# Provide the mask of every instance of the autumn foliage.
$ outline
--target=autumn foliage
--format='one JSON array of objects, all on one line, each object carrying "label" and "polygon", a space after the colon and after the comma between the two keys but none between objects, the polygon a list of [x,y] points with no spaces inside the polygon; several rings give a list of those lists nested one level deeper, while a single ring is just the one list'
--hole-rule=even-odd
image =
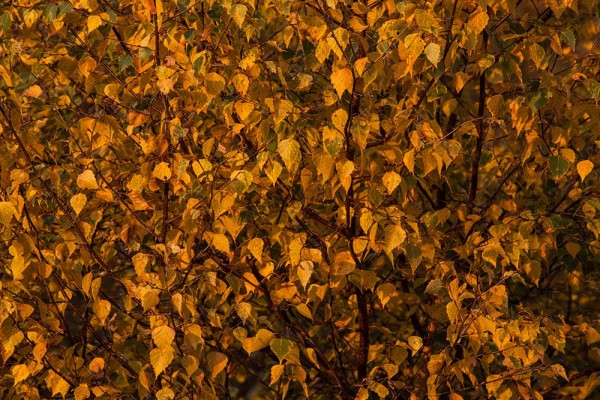
[{"label": "autumn foliage", "polygon": [[255,0],[90,0],[50,1],[0,1],[0,398],[5,399],[301,399],[594,399],[600,389],[600,108],[600,19],[596,0]]}]

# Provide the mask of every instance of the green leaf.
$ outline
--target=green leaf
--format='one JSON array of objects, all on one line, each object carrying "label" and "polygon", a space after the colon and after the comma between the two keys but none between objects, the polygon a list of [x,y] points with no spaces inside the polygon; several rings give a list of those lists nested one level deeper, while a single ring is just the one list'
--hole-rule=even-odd
[{"label": "green leaf", "polygon": [[560,178],[566,174],[570,166],[570,162],[561,156],[555,156],[557,155],[548,157],[548,163],[552,176],[556,179]]},{"label": "green leaf", "polygon": [[414,272],[421,262],[422,258],[422,253],[421,249],[417,246],[411,243],[408,243],[405,247],[405,251],[409,262],[413,271]]},{"label": "green leaf", "polygon": [[541,69],[540,68],[545,56],[545,52],[543,47],[536,43],[534,43],[529,47],[529,51],[531,58],[536,66],[537,69]]},{"label": "green leaf", "polygon": [[283,338],[279,338],[277,339],[273,339],[270,343],[270,347],[273,352],[278,358],[281,363],[289,353],[291,348],[293,347],[293,342],[287,339]]},{"label": "green leaf", "polygon": [[567,30],[569,31],[565,31],[561,32],[561,36],[566,43],[572,48],[570,49],[575,50],[576,46],[576,39],[573,31],[571,30]]}]

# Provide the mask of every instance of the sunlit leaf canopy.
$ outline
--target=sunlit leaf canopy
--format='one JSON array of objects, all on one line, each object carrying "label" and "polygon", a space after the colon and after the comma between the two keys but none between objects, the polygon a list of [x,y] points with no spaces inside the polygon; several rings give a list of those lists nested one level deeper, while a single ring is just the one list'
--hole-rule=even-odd
[{"label": "sunlit leaf canopy", "polygon": [[513,399],[592,398],[600,386],[600,268],[599,83],[600,19],[596,0],[419,0],[309,1],[14,0],[0,4],[0,397],[7,399],[74,398],[134,399],[310,398],[323,399]]}]

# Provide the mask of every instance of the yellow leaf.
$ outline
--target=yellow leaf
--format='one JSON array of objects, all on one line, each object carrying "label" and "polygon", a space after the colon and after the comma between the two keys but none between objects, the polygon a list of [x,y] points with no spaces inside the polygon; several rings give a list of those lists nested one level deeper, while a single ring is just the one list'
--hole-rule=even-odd
[{"label": "yellow leaf", "polygon": [[76,215],[79,215],[81,211],[84,207],[87,202],[87,198],[85,194],[75,194],[70,200],[70,203],[72,207],[75,211]]},{"label": "yellow leaf", "polygon": [[87,18],[87,21],[88,33],[90,33],[102,25],[103,21],[101,17],[97,15],[92,15]]},{"label": "yellow leaf", "polygon": [[370,228],[373,224],[373,214],[367,209],[363,209],[360,218],[359,223],[365,234],[368,234]]},{"label": "yellow leaf", "polygon": [[157,12],[155,5],[155,0],[141,0],[142,5],[143,3],[144,9],[150,10],[151,14],[156,14]]},{"label": "yellow leaf", "polygon": [[410,336],[408,339],[408,343],[409,347],[413,350],[413,354],[420,350],[423,345],[423,341],[421,337],[417,336]]},{"label": "yellow leaf", "polygon": [[267,176],[273,185],[275,184],[281,173],[283,169],[282,165],[277,161],[272,159],[270,168],[265,168],[265,172]]},{"label": "yellow leaf", "polygon": [[222,353],[213,351],[208,354],[206,358],[207,362],[207,366],[210,373],[211,379],[214,379],[226,366],[228,361],[228,357]]},{"label": "yellow leaf", "polygon": [[238,102],[240,101],[236,102],[234,107],[235,107],[236,114],[239,116],[242,121],[245,121],[253,110],[254,110],[254,106],[252,103],[242,102]]},{"label": "yellow leaf", "polygon": [[398,372],[399,371],[399,367],[397,365],[388,363],[383,365],[383,369],[386,371],[388,378],[389,379],[393,378]]},{"label": "yellow leaf", "polygon": [[56,396],[58,393],[62,394],[64,398],[68,392],[70,386],[68,382],[66,381],[59,375],[53,371],[50,371],[46,378],[46,384],[51,390],[52,396]]},{"label": "yellow leaf", "polygon": [[354,271],[356,264],[350,252],[351,251],[345,251],[339,253],[335,255],[332,272],[335,275],[347,275]]},{"label": "yellow leaf", "polygon": [[399,225],[392,225],[386,226],[385,233],[386,248],[388,253],[397,248],[405,241],[406,237],[406,233],[403,228]]},{"label": "yellow leaf", "polygon": [[503,96],[500,94],[492,96],[491,96],[486,99],[486,104],[494,120],[498,120],[501,116],[502,108],[504,103],[503,102]]},{"label": "yellow leaf", "polygon": [[236,90],[243,96],[244,95],[245,95],[248,89],[249,85],[249,79],[246,75],[240,74],[238,74],[233,77],[232,81]]},{"label": "yellow leaf", "polygon": [[229,239],[223,234],[214,234],[212,241],[214,248],[227,254],[231,253],[230,252],[230,246]]},{"label": "yellow leaf", "polygon": [[359,77],[361,77],[369,61],[367,57],[364,57],[359,59],[354,63],[354,67]]},{"label": "yellow leaf", "polygon": [[86,79],[96,68],[97,64],[95,60],[91,57],[87,56],[88,57],[84,57],[79,61],[78,66],[79,66],[79,70]]},{"label": "yellow leaf", "polygon": [[11,375],[12,373],[14,380],[14,382],[13,386],[15,386],[20,382],[28,378],[30,374],[28,367],[24,364],[20,364],[13,366],[11,369]]},{"label": "yellow leaf", "polygon": [[211,162],[205,159],[201,159],[192,163],[192,167],[195,175],[199,177],[212,170],[213,167]]},{"label": "yellow leaf", "polygon": [[250,303],[244,302],[240,302],[242,303],[237,304],[235,308],[237,314],[240,318],[245,325],[247,319],[251,316],[252,309],[252,305]]},{"label": "yellow leaf", "polygon": [[39,341],[35,346],[32,352],[35,358],[38,363],[42,363],[44,357],[47,351],[47,349],[46,342],[42,341]]},{"label": "yellow leaf", "polygon": [[141,193],[137,191],[133,191],[128,194],[128,196],[132,202],[134,209],[134,210],[138,211],[145,210],[151,208],[151,207],[146,201],[143,197]]},{"label": "yellow leaf", "polygon": [[83,383],[84,384],[80,384],[74,391],[74,394],[75,400],[84,400],[90,397],[91,393],[87,384]]},{"label": "yellow leaf", "polygon": [[77,181],[77,185],[82,189],[93,189],[91,190],[99,189],[94,173],[90,170],[86,170],[78,176]]},{"label": "yellow leaf", "polygon": [[143,288],[142,293],[140,297],[142,306],[145,311],[152,307],[156,306],[160,302],[160,298],[159,296],[160,290],[156,289],[147,288]]},{"label": "yellow leaf", "polygon": [[458,308],[455,303],[452,301],[446,305],[446,311],[448,316],[451,323],[456,323],[458,318],[458,312],[459,312]]},{"label": "yellow leaf", "polygon": [[[523,268],[525,271],[527,275],[536,285],[537,286],[538,285],[541,274],[541,270],[542,270],[540,262],[536,260],[532,260],[523,264]],[[569,247],[566,248],[569,249]]]},{"label": "yellow leaf", "polygon": [[565,245],[565,246],[570,256],[575,260],[577,255],[581,249],[581,247],[579,244],[572,242],[570,242]]},{"label": "yellow leaf", "polygon": [[24,272],[27,266],[27,264],[24,257],[20,255],[16,255],[18,256],[15,256],[11,264],[11,270],[13,274],[13,279],[16,280],[20,280],[24,278],[23,272]]},{"label": "yellow leaf", "polygon": [[258,238],[254,238],[250,240],[248,244],[248,248],[252,255],[260,262],[262,262],[262,253],[264,245],[264,243],[262,239]]},{"label": "yellow leaf", "polygon": [[241,4],[236,4],[229,9],[229,14],[237,25],[241,28],[245,19],[246,14],[247,12],[247,8],[245,5]]},{"label": "yellow leaf", "polygon": [[167,181],[170,179],[171,175],[171,169],[168,163],[164,162],[160,162],[154,169],[152,173],[152,175],[158,179],[163,181]]},{"label": "yellow leaf", "polygon": [[164,387],[156,393],[156,399],[159,400],[171,400],[175,398],[175,394],[171,388],[167,387]]},{"label": "yellow leaf", "polygon": [[560,364],[553,364],[551,367],[552,372],[556,375],[554,376],[559,376],[566,380],[567,381],[569,381],[569,379],[567,375],[566,374],[565,368]]},{"label": "yellow leaf", "polygon": [[348,116],[347,112],[343,109],[337,109],[332,115],[332,122],[335,128],[342,133],[345,132],[345,126],[347,122],[348,118]]},{"label": "yellow leaf", "polygon": [[285,365],[276,364],[278,365],[273,365],[271,368],[271,379],[270,386],[271,386],[278,381],[281,377],[285,369]]},{"label": "yellow leaf", "polygon": [[583,181],[588,174],[592,172],[594,165],[590,160],[582,160],[584,161],[580,161],[577,165],[577,171],[582,181]]},{"label": "yellow leaf", "polygon": [[296,272],[300,281],[300,282],[305,289],[313,273],[314,268],[314,264],[312,261],[308,261],[304,260],[306,261],[301,261],[298,267]]},{"label": "yellow leaf", "polygon": [[425,49],[425,54],[428,59],[432,64],[437,65],[438,62],[440,58],[440,48],[439,44],[435,43],[431,42],[433,43],[429,43]]},{"label": "yellow leaf", "polygon": [[422,34],[420,33],[413,33],[406,36],[403,42],[406,49],[408,58],[414,62],[415,59],[421,55],[425,47],[425,41],[421,38]]},{"label": "yellow leaf", "polygon": [[396,293],[396,288],[394,284],[390,283],[383,283],[377,287],[376,292],[378,297],[381,302],[383,307],[390,301],[392,296]]},{"label": "yellow leaf", "polygon": [[2,77],[7,86],[12,87],[12,80],[9,72],[1,65],[0,66],[0,77]]},{"label": "yellow leaf", "polygon": [[386,173],[385,173],[383,177],[383,183],[385,186],[388,192],[388,194],[392,194],[392,193],[399,185],[401,181],[401,176],[395,172],[394,171],[390,171]]},{"label": "yellow leaf", "polygon": [[352,161],[346,160],[344,163],[340,162],[336,164],[336,170],[338,174],[338,178],[339,178],[342,185],[346,191],[350,188],[352,181],[352,175],[351,175],[354,170],[355,166]]},{"label": "yellow leaf", "polygon": [[186,345],[195,350],[202,347],[205,343],[202,337],[202,328],[197,324],[192,324],[185,329],[185,338],[184,338]]},{"label": "yellow leaf", "polygon": [[242,346],[246,352],[250,355],[254,352],[262,349],[268,346],[270,342],[275,336],[271,331],[264,329],[260,329],[257,333],[255,337],[247,338],[242,341]]},{"label": "yellow leaf", "polygon": [[175,83],[173,79],[169,78],[165,78],[163,79],[159,79],[156,84],[161,93],[165,95],[169,94],[172,90],[174,86]]},{"label": "yellow leaf", "polygon": [[293,174],[298,168],[302,159],[302,155],[300,145],[296,140],[292,139],[284,139],[279,143],[277,148],[280,155],[285,164],[286,168]]},{"label": "yellow leaf", "polygon": [[214,96],[218,95],[225,87],[225,79],[217,73],[207,73],[204,80],[207,93]]},{"label": "yellow leaf", "polygon": [[331,52],[331,49],[328,42],[325,40],[321,40],[318,44],[315,51],[315,55],[317,59],[320,63],[323,63],[329,56]]},{"label": "yellow leaf", "polygon": [[150,259],[148,255],[143,253],[140,253],[136,254],[132,257],[132,261],[137,275],[140,276],[147,272],[146,267],[150,261]]},{"label": "yellow leaf", "polygon": [[483,331],[487,331],[493,334],[494,334],[496,329],[496,325],[494,321],[491,319],[487,317],[483,316],[478,316],[477,319],[477,325],[479,329],[483,332]]},{"label": "yellow leaf", "polygon": [[23,95],[29,97],[38,98],[43,92],[43,91],[40,86],[36,85],[33,85],[23,92]]},{"label": "yellow leaf", "polygon": [[480,34],[485,28],[488,24],[489,18],[486,12],[482,11],[480,11],[470,17],[468,23],[474,30],[476,34]]},{"label": "yellow leaf", "polygon": [[15,207],[9,202],[0,202],[0,223],[8,227],[13,216],[17,217],[17,211]]},{"label": "yellow leaf", "polygon": [[174,352],[172,347],[168,346],[169,347],[157,348],[153,349],[150,353],[150,361],[155,373],[157,377],[170,365],[174,357]]},{"label": "yellow leaf", "polygon": [[105,300],[97,299],[99,300],[94,301],[93,308],[93,310],[96,315],[100,320],[100,324],[102,325],[105,323],[106,319],[110,313],[111,309],[111,304],[109,301]]},{"label": "yellow leaf", "polygon": [[97,357],[90,362],[88,366],[89,370],[95,373],[98,373],[103,370],[105,365],[105,361],[103,358]]},{"label": "yellow leaf", "polygon": [[175,330],[167,325],[163,325],[158,327],[157,327],[152,330],[152,338],[156,346],[160,348],[170,346],[173,341],[175,337]]},{"label": "yellow leaf", "polygon": [[374,382],[370,387],[370,388],[373,392],[377,393],[380,399],[384,399],[388,397],[389,393],[389,389],[387,388],[382,384],[378,382]]},{"label": "yellow leaf", "polygon": [[189,376],[194,373],[198,369],[199,365],[199,361],[196,357],[189,355],[187,355],[182,358],[181,362],[183,367],[185,368],[188,375]]},{"label": "yellow leaf", "polygon": [[345,68],[336,71],[331,74],[331,82],[339,97],[341,97],[345,91],[351,92],[353,89],[353,83],[354,81],[352,72],[349,68]]},{"label": "yellow leaf", "polygon": [[454,73],[454,79],[455,91],[460,92],[464,87],[469,80],[469,74],[468,74],[464,72],[461,71]]}]

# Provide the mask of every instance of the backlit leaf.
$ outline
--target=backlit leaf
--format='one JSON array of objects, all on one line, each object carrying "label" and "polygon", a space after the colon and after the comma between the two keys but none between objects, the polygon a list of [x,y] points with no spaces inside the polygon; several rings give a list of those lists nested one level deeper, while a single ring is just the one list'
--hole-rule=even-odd
[{"label": "backlit leaf", "polygon": [[260,262],[262,261],[262,255],[264,244],[263,240],[259,238],[252,238],[248,244],[248,248],[253,256]]},{"label": "backlit leaf", "polygon": [[87,202],[87,198],[85,194],[81,193],[75,195],[71,197],[70,202],[71,206],[77,215],[79,215],[82,210],[85,206]]},{"label": "backlit leaf", "polygon": [[80,174],[77,179],[77,185],[82,189],[93,189],[91,190],[99,189],[94,173],[90,170],[86,170]]},{"label": "backlit leaf", "polygon": [[577,163],[577,170],[580,177],[582,181],[586,178],[587,175],[593,171],[594,165],[590,160],[584,160]]},{"label": "backlit leaf", "polygon": [[158,376],[170,365],[173,360],[174,356],[174,352],[171,346],[166,346],[168,347],[156,348],[150,351],[150,362],[154,370],[156,376]]},{"label": "backlit leaf", "polygon": [[351,92],[353,89],[353,82],[354,80],[351,69],[346,68],[335,71],[331,75],[331,82],[337,94],[341,97],[345,91]]}]

